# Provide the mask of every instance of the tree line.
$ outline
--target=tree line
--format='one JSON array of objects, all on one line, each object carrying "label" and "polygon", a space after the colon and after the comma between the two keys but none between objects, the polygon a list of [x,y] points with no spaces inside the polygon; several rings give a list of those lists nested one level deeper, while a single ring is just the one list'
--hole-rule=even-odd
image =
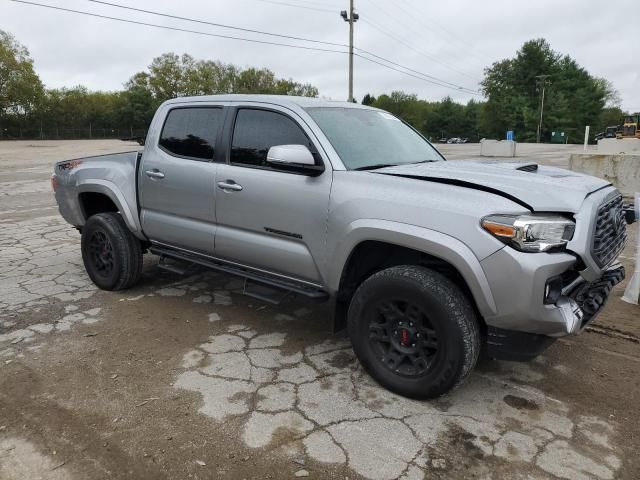
[{"label": "tree line", "polygon": [[[118,92],[91,91],[82,86],[54,89],[45,88],[35,70],[27,49],[10,34],[0,30],[0,138],[86,138],[143,136],[157,107],[165,100],[181,96],[234,93],[251,93],[318,96],[318,90],[315,86],[277,77],[270,69],[244,68],[218,61],[198,60],[187,54],[166,53],[154,59],[147,69],[134,74]],[[570,142],[579,142],[585,125],[591,125],[593,132],[602,131],[608,126],[618,124],[623,114],[619,96],[609,81],[592,76],[573,59],[554,51],[543,38],[526,42],[514,57],[496,62],[486,69],[480,86],[486,100],[471,100],[464,105],[447,97],[440,101],[428,101],[400,90],[374,97],[368,93],[361,102],[389,111],[399,116],[433,140],[454,137],[467,137],[471,142],[484,138],[504,138],[506,130],[513,130],[518,141],[536,141],[542,83],[545,87],[544,118],[541,131],[542,141],[549,141],[552,131],[565,130]]]},{"label": "tree line", "polygon": [[0,30],[0,138],[86,138],[143,136],[158,106],[165,100],[181,96],[238,93],[251,93],[317,96],[319,91],[313,85],[300,83],[290,79],[278,78],[271,70],[264,68],[243,68],[218,61],[198,60],[187,54],[166,53],[153,59],[147,70],[136,73],[125,83],[123,90],[114,92],[92,91],[83,86],[54,89],[46,89],[35,71],[27,49],[16,41],[13,36]]},{"label": "tree line", "polygon": [[466,104],[460,104],[447,97],[440,101],[428,101],[419,99],[416,95],[398,91],[374,97],[368,94],[363,99],[363,103],[387,110],[403,118],[432,140],[455,137],[465,137],[474,142],[482,138],[504,139],[508,130],[513,131],[518,142],[536,142],[543,83],[545,88],[544,112],[541,130],[541,141],[549,141],[553,131],[564,131],[570,143],[581,143],[585,126],[590,124],[592,133],[604,131],[607,126],[619,125],[623,114],[619,95],[608,80],[592,76],[573,59],[554,51],[543,38],[526,42],[513,58],[496,62],[485,70],[481,88],[486,101],[471,100]]}]

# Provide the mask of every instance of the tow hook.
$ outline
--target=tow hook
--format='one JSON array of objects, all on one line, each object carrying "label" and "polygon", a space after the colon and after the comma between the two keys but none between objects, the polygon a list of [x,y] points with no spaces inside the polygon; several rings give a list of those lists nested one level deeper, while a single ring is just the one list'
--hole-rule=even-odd
[{"label": "tow hook", "polygon": [[624,204],[623,207],[626,223],[629,225],[634,224],[637,219],[635,208],[633,204]]},{"label": "tow hook", "polygon": [[561,313],[565,323],[566,334],[575,334],[580,330],[584,316],[583,311],[574,299],[567,297],[561,297],[555,305],[560,308]]}]

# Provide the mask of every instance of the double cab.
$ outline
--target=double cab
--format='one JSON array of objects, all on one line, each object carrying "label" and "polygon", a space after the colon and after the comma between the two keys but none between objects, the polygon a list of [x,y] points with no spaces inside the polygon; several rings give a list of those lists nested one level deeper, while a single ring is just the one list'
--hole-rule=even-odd
[{"label": "double cab", "polygon": [[225,95],[173,99],[161,104],[151,123],[143,150],[58,162],[52,180],[61,215],[81,232],[81,250],[87,273],[98,287],[109,291],[132,287],[140,278],[144,252],[159,256],[160,265],[176,271],[189,264],[201,265],[246,278],[247,285],[265,285],[268,291],[287,291],[330,304],[335,330],[347,328],[355,353],[366,370],[387,389],[417,399],[441,395],[459,384],[474,367],[482,348],[492,357],[519,360],[533,358],[558,337],[578,333],[598,314],[614,286],[624,278],[624,269],[615,261],[625,244],[626,228],[621,195],[608,181],[539,164],[490,159],[447,161],[418,131],[386,111],[355,104],[289,96]]}]

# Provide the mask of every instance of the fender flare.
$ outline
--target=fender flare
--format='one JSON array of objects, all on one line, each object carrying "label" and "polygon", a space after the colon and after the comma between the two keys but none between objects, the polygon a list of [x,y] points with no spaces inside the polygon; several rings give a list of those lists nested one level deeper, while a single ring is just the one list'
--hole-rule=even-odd
[{"label": "fender flare", "polygon": [[92,179],[89,181],[82,181],[78,182],[77,189],[78,195],[82,193],[98,193],[103,194],[110,198],[116,206],[121,214],[127,226],[134,235],[140,239],[144,239],[141,227],[137,213],[137,208],[133,205],[133,212],[131,207],[127,202],[124,195],[117,186],[116,184],[107,180],[97,179]]},{"label": "fender flare", "polygon": [[413,225],[375,219],[359,219],[348,225],[347,230],[341,238],[330,258],[334,259],[330,265],[328,281],[330,290],[338,292],[343,273],[352,253],[359,244],[366,241],[376,241],[413,249],[443,260],[455,267],[468,285],[478,308],[483,317],[495,315],[497,311],[496,304],[489,283],[479,260],[467,245],[455,238],[437,231]]}]

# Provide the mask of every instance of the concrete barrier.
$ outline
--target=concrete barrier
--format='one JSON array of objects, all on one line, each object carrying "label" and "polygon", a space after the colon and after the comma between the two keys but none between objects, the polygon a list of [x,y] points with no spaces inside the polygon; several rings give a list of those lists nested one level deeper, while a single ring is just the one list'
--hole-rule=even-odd
[{"label": "concrete barrier", "polygon": [[637,239],[636,260],[634,272],[630,279],[622,297],[622,300],[631,304],[640,305],[640,193],[637,193],[635,200],[635,213],[637,221],[638,234]]},{"label": "concrete barrier", "polygon": [[480,141],[481,147],[481,156],[494,157],[515,157],[516,153],[516,142],[509,140],[490,140],[484,139]]},{"label": "concrete barrier", "polygon": [[575,153],[570,155],[569,164],[569,169],[575,171],[584,173],[604,179],[612,183],[624,196],[633,198],[636,192],[640,192],[640,154],[609,155],[581,153]]},{"label": "concrete barrier", "polygon": [[598,141],[597,148],[598,153],[605,154],[619,154],[623,153],[630,154],[640,154],[640,139],[628,138],[622,139],[606,138]]}]

